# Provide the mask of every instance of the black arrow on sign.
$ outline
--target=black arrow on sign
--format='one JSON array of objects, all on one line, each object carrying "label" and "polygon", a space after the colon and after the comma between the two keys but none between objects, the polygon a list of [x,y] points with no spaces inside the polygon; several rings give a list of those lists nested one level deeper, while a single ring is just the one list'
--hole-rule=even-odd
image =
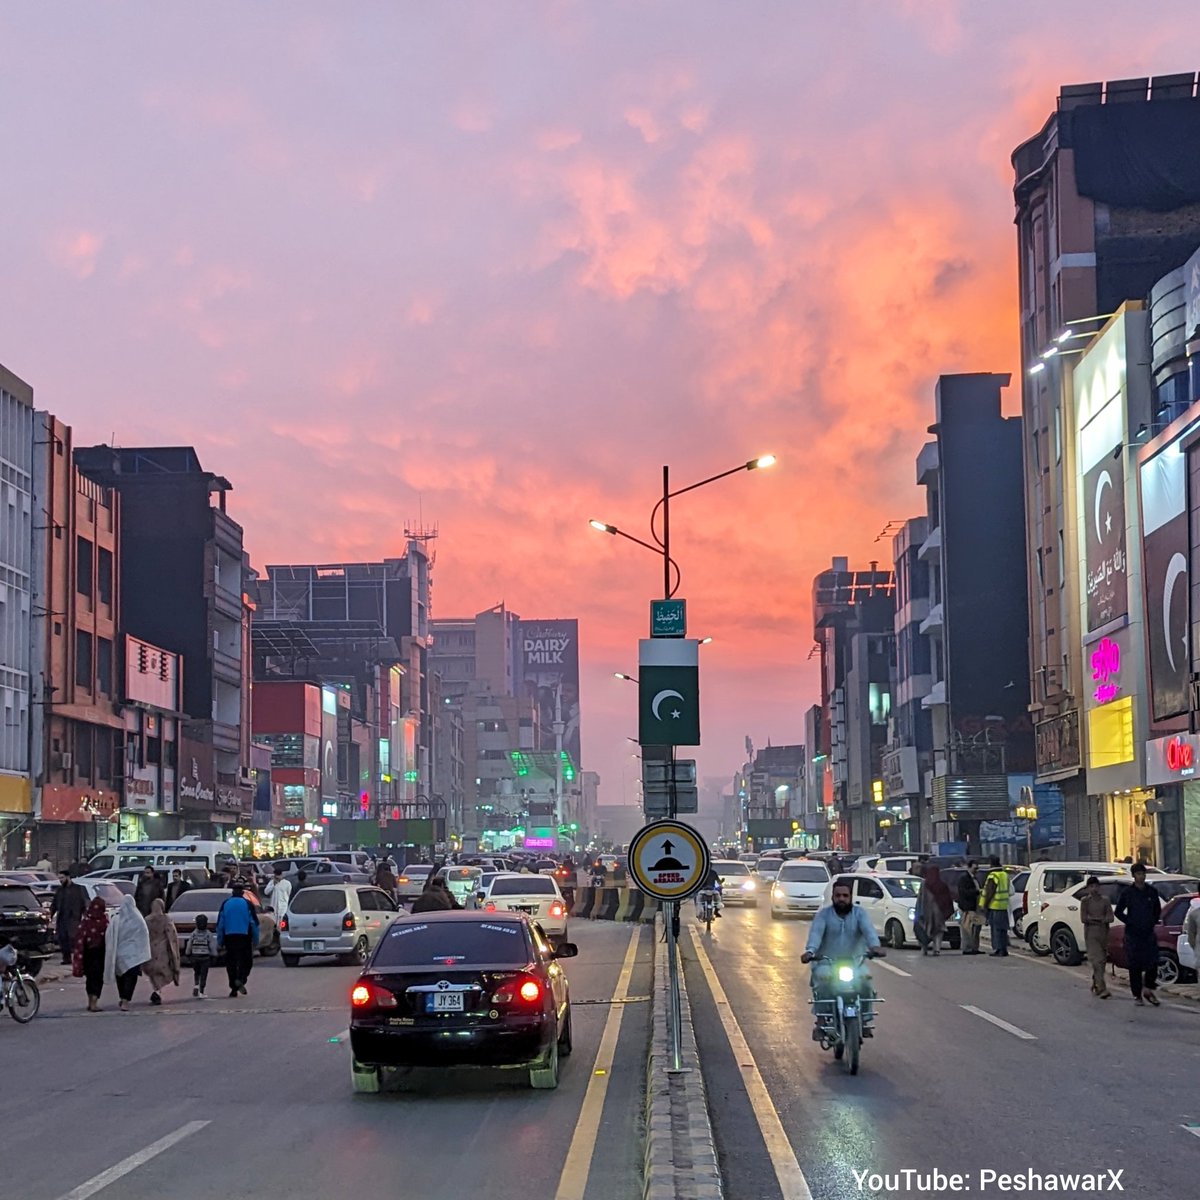
[{"label": "black arrow on sign", "polygon": [[673,851],[673,843],[669,839],[664,841],[663,845],[663,849],[664,853],[669,854]]}]

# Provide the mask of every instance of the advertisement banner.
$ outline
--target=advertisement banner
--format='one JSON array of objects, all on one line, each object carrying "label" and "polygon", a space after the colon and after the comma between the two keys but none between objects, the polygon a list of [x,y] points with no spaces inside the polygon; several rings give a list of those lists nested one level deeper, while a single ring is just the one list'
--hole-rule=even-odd
[{"label": "advertisement banner", "polygon": [[1141,466],[1143,545],[1143,568],[1152,714],[1156,721],[1188,711],[1189,647],[1188,622],[1189,603],[1188,536],[1186,505],[1186,457],[1176,441]]},{"label": "advertisement banner", "polygon": [[521,675],[519,693],[535,702],[540,726],[544,734],[553,731],[557,711],[561,712],[563,727],[563,749],[569,755],[573,769],[577,774],[581,766],[579,652],[578,621],[573,619],[520,621],[519,626],[520,647],[518,656]]},{"label": "advertisement banner", "polygon": [[1078,709],[1038,723],[1035,728],[1037,770],[1040,775],[1079,770],[1081,762]]},{"label": "advertisement banner", "polygon": [[1087,614],[1088,631],[1100,628],[1128,612],[1126,529],[1124,490],[1123,456],[1118,443],[1115,456],[1107,454],[1084,475]]}]

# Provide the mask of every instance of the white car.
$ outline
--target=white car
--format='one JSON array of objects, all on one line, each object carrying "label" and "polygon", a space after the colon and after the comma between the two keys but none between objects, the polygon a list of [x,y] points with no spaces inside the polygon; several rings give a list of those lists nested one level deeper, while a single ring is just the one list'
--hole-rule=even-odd
[{"label": "white car", "polygon": [[833,882],[851,883],[853,903],[865,911],[884,944],[898,949],[916,941],[914,926],[917,902],[922,881],[919,877],[906,874],[869,874],[857,872],[838,876],[827,884],[822,899],[823,906],[832,903]]},{"label": "white car", "polygon": [[784,862],[771,888],[771,918],[778,919],[785,916],[814,915],[823,903],[826,889],[831,877],[826,865],[820,862],[808,860]]},{"label": "white car", "polygon": [[913,866],[924,860],[928,855],[913,853],[895,852],[891,853],[860,855],[850,867],[849,871],[856,872],[911,874]]},{"label": "white car", "polygon": [[757,907],[760,882],[745,863],[738,860],[713,860],[711,866],[722,881],[722,901],[725,905],[734,904]]},{"label": "white car", "polygon": [[284,966],[295,967],[304,956],[334,958],[347,965],[362,966],[400,913],[396,904],[382,889],[364,885],[337,884],[333,885],[308,885],[291,896],[287,912],[280,921],[279,944]]},{"label": "white car", "polygon": [[562,942],[567,940],[568,909],[555,879],[551,875],[502,873],[493,876],[477,907],[490,912],[523,912],[539,924],[552,943]]},{"label": "white car", "polygon": [[396,893],[397,899],[403,902],[415,901],[424,889],[429,875],[434,869],[433,864],[410,864],[397,873],[396,880]]},{"label": "white car", "polygon": [[[1087,884],[1081,883],[1063,892],[1045,893],[1039,907],[1031,948],[1040,955],[1051,954],[1059,965],[1076,966],[1084,960],[1085,937],[1080,908]],[[1161,873],[1148,877],[1147,882],[1154,887],[1164,902],[1178,895],[1197,892],[1196,877]],[[1128,875],[1098,874],[1100,888],[1115,908],[1121,892],[1132,881]]]}]

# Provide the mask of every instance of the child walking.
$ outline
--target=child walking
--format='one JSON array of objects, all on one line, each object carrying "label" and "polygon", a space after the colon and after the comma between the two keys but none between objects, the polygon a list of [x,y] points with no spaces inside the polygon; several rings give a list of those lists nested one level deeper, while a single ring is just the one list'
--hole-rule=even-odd
[{"label": "child walking", "polygon": [[194,931],[189,942],[188,953],[194,972],[193,997],[206,999],[206,987],[209,970],[216,953],[216,942],[214,934],[208,929],[208,917],[202,913],[197,915]]}]

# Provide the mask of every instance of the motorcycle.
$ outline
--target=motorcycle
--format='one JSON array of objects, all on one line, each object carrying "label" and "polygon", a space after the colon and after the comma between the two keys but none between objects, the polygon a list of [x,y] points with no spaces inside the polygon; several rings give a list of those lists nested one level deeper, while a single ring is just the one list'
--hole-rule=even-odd
[{"label": "motorcycle", "polygon": [[698,920],[705,925],[706,932],[711,932],[712,922],[717,913],[720,891],[719,885],[715,888],[706,888],[699,893],[696,900]]},{"label": "motorcycle", "polygon": [[824,956],[813,961],[829,963],[833,969],[829,986],[833,994],[829,999],[817,999],[815,993],[811,1003],[823,1050],[833,1049],[835,1057],[852,1076],[858,1073],[865,1018],[874,1018],[876,1004],[881,1002],[878,998],[863,996],[862,977],[866,956],[861,956],[851,962],[836,962]]}]

